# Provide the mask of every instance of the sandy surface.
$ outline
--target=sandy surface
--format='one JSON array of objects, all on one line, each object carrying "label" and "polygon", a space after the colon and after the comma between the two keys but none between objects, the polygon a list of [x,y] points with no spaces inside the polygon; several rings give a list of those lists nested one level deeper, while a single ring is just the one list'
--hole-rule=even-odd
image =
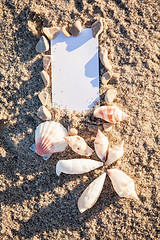
[{"label": "sandy surface", "polygon": [[[160,109],[160,90],[159,49],[160,37],[158,29],[158,1],[136,0],[111,0],[107,1],[93,0],[85,0],[81,1],[75,0],[54,1],[48,0],[33,1],[25,0],[0,0],[0,54],[0,120],[0,171],[1,239],[84,239],[159,239],[159,207],[160,195],[158,187],[159,181],[160,135],[159,131],[160,127],[159,115]],[[103,169],[96,170],[82,175],[62,175],[59,179],[55,175],[55,167],[58,160],[76,157],[79,156],[68,148],[64,153],[55,154],[46,162],[29,149],[34,141],[34,132],[36,127],[41,121],[36,114],[38,109],[41,105],[37,95],[43,88],[43,82],[39,73],[42,69],[42,54],[36,54],[35,47],[37,42],[42,33],[41,30],[43,26],[62,26],[80,19],[84,27],[89,27],[100,15],[106,22],[104,31],[99,38],[99,45],[108,48],[109,56],[113,66],[114,77],[110,82],[110,86],[115,87],[119,94],[114,102],[132,117],[128,120],[114,126],[112,131],[107,134],[111,146],[123,139],[125,143],[125,152],[122,158],[112,166],[122,170],[135,180],[137,194],[140,199],[140,204],[129,199],[119,198],[115,192],[108,177],[106,179],[103,190],[96,204],[84,214],[80,214],[77,208],[77,200],[85,188],[98,176],[102,173]],[[91,114],[83,118],[78,115],[68,115],[57,110],[52,113],[53,119],[61,122],[66,127],[73,125],[77,126],[80,136],[84,137],[88,144],[92,147],[95,134],[88,132],[88,125],[95,123],[102,125],[103,121],[94,119]],[[101,86],[101,105],[104,105],[104,90]],[[100,63],[100,77],[106,71]],[[92,158],[99,160],[94,152]],[[47,108],[52,109],[49,102]]]}]

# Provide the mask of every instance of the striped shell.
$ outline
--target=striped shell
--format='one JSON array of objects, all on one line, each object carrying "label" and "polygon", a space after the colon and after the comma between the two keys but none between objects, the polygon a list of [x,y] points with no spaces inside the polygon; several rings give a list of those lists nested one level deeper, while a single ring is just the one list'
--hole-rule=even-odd
[{"label": "striped shell", "polygon": [[63,127],[60,123],[52,121],[47,121],[38,125],[35,131],[35,149],[38,155],[42,156],[46,159],[50,157],[52,153],[59,152],[61,152],[65,150],[68,144],[67,143],[64,139],[64,137],[68,136],[67,130]]},{"label": "striped shell", "polygon": [[129,116],[125,113],[121,111],[118,107],[114,106],[100,106],[102,107],[98,107],[94,112],[94,117],[100,118],[108,122],[112,123],[116,123],[129,118]]}]

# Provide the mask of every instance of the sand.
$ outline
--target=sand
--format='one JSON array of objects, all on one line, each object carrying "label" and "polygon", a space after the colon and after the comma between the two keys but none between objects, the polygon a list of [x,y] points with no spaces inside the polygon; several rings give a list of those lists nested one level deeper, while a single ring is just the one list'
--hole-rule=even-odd
[{"label": "sand", "polygon": [[[0,39],[0,131],[0,167],[1,239],[31,239],[35,240],[44,239],[152,239],[159,239],[159,203],[160,199],[159,184],[160,135],[159,131],[160,127],[159,115],[160,109],[160,89],[159,50],[158,1],[136,0],[111,0],[107,1],[93,0],[78,1],[74,0],[55,1],[47,0],[33,1],[1,0],[0,5],[0,20],[1,24]],[[123,138],[124,142],[124,156],[110,167],[120,169],[134,179],[137,193],[140,199],[139,203],[129,199],[119,198],[107,176],[103,190],[96,204],[84,213],[80,214],[77,207],[77,201],[84,189],[97,177],[104,172],[103,168],[81,175],[68,175],[62,174],[59,179],[55,174],[55,167],[58,160],[76,157],[80,157],[68,147],[66,151],[62,153],[53,154],[49,160],[45,161],[29,149],[34,142],[35,127],[42,121],[37,117],[37,110],[41,105],[37,94],[44,88],[40,73],[42,69],[42,58],[44,54],[36,54],[35,47],[42,33],[42,27],[48,27],[52,24],[61,27],[78,19],[83,23],[83,27],[89,27],[98,17],[103,17],[105,24],[103,33],[99,36],[99,45],[108,48],[109,57],[113,67],[113,76],[107,88],[114,87],[118,93],[114,103],[131,116],[129,120],[115,125],[111,131],[105,133],[112,147]],[[76,126],[79,132],[80,136],[84,137],[88,144],[92,147],[96,134],[88,131],[88,126],[93,123],[101,126],[105,122],[94,118],[91,113],[84,117],[76,113],[72,115],[57,110],[52,113],[53,119],[62,123],[65,127]],[[101,85],[101,105],[104,105],[104,96],[105,90]],[[100,78],[106,70],[100,63]],[[46,107],[51,111],[51,101]],[[95,152],[91,158],[98,160]]]}]

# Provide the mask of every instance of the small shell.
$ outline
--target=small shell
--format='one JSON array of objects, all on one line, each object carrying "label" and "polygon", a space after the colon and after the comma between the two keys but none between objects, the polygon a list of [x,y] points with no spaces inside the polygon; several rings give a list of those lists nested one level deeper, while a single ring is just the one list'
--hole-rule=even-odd
[{"label": "small shell", "polygon": [[113,123],[119,122],[123,120],[128,119],[129,117],[126,113],[122,112],[118,107],[114,106],[102,106],[95,109],[94,113],[94,117],[100,118],[108,122]]},{"label": "small shell", "polygon": [[112,164],[114,162],[120,158],[121,158],[124,152],[123,148],[124,142],[123,140],[121,143],[113,148],[109,148],[108,158],[105,164],[108,165]]},{"label": "small shell", "polygon": [[103,173],[103,174],[94,180],[85,190],[80,197],[78,201],[78,208],[81,213],[82,213],[93,206],[97,201],[99,197],[103,187],[106,176],[106,173]]},{"label": "small shell", "polygon": [[77,135],[73,136],[67,137],[64,138],[72,149],[72,150],[81,155],[90,156],[92,154],[93,150],[88,146],[83,138]]},{"label": "small shell", "polygon": [[104,163],[106,159],[106,155],[108,148],[108,138],[98,129],[97,135],[95,140],[94,143],[95,150],[98,157],[99,157]]},{"label": "small shell", "polygon": [[43,156],[43,157],[46,161],[52,154],[53,153],[57,152],[61,152],[65,150],[67,146],[68,145],[64,139],[64,137],[68,136],[67,130],[63,127],[60,123],[52,121],[46,121],[46,122],[39,124],[36,129],[35,134],[35,151],[36,151],[38,155]]},{"label": "small shell", "polygon": [[114,189],[120,197],[124,197],[129,198],[136,200],[140,200],[139,199],[135,191],[134,181],[123,172],[117,169],[109,169],[111,170],[107,170],[107,173],[110,178],[113,185]]},{"label": "small shell", "polygon": [[68,160],[61,160],[57,163],[56,168],[56,173],[59,177],[62,172],[68,174],[82,174],[90,171],[97,168],[101,167],[104,164],[102,163],[94,160],[88,159],[72,159]]},{"label": "small shell", "polygon": [[117,90],[115,89],[110,89],[106,92],[105,97],[105,101],[107,104],[111,104],[115,98],[117,94]]}]

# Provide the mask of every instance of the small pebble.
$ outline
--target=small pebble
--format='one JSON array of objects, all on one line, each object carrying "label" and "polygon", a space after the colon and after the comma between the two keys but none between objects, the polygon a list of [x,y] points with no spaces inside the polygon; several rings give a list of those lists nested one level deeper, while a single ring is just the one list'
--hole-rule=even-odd
[{"label": "small pebble", "polygon": [[109,131],[111,130],[114,124],[110,123],[104,123],[103,125],[104,131],[108,132]]},{"label": "small pebble", "polygon": [[50,78],[48,74],[47,75],[47,71],[46,73],[44,70],[40,72],[42,78],[44,83],[44,86],[47,87],[50,85]]},{"label": "small pebble", "polygon": [[68,30],[66,26],[62,27],[62,32],[66,37],[70,37],[71,35]]},{"label": "small pebble", "polygon": [[101,80],[102,84],[106,85],[108,83],[112,76],[110,72],[109,71],[105,73],[102,75],[102,76]]},{"label": "small pebble", "polygon": [[95,39],[96,38],[103,32],[103,21],[101,17],[100,19],[93,23],[92,26],[92,35]]},{"label": "small pebble", "polygon": [[111,65],[109,60],[108,57],[108,53],[107,49],[103,48],[101,48],[100,51],[100,59],[102,64],[103,64],[107,71],[111,71],[112,69],[112,65]]},{"label": "small pebble", "polygon": [[43,30],[44,34],[48,37],[48,39],[52,40],[50,39],[55,39],[60,32],[60,28],[58,27],[54,27],[48,28],[44,27]]},{"label": "small pebble", "polygon": [[81,28],[81,23],[78,19],[72,26],[70,29],[70,32],[74,37],[78,36],[81,32],[82,26]]},{"label": "small pebble", "polygon": [[51,120],[51,114],[47,108],[43,106],[41,106],[38,110],[37,115],[40,119],[45,120]]},{"label": "small pebble", "polygon": [[51,55],[45,55],[43,58],[43,66],[44,70],[47,70],[49,68],[51,61],[52,57],[51,59]]},{"label": "small pebble", "polygon": [[97,133],[98,129],[102,130],[101,129],[100,126],[94,125],[89,125],[88,128],[89,131],[93,133]]},{"label": "small pebble", "polygon": [[117,94],[117,90],[115,89],[109,89],[106,93],[105,97],[105,101],[107,104],[111,104],[116,96]]},{"label": "small pebble", "polygon": [[46,106],[48,99],[48,93],[45,91],[43,91],[38,94],[39,99],[44,107],[45,106]]},{"label": "small pebble", "polygon": [[39,41],[36,46],[36,50],[38,53],[42,53],[49,50],[49,45],[48,40],[44,37],[46,36],[41,36],[40,40]]},{"label": "small pebble", "polygon": [[71,136],[78,135],[78,130],[74,128],[70,128],[69,131],[69,135]]}]

